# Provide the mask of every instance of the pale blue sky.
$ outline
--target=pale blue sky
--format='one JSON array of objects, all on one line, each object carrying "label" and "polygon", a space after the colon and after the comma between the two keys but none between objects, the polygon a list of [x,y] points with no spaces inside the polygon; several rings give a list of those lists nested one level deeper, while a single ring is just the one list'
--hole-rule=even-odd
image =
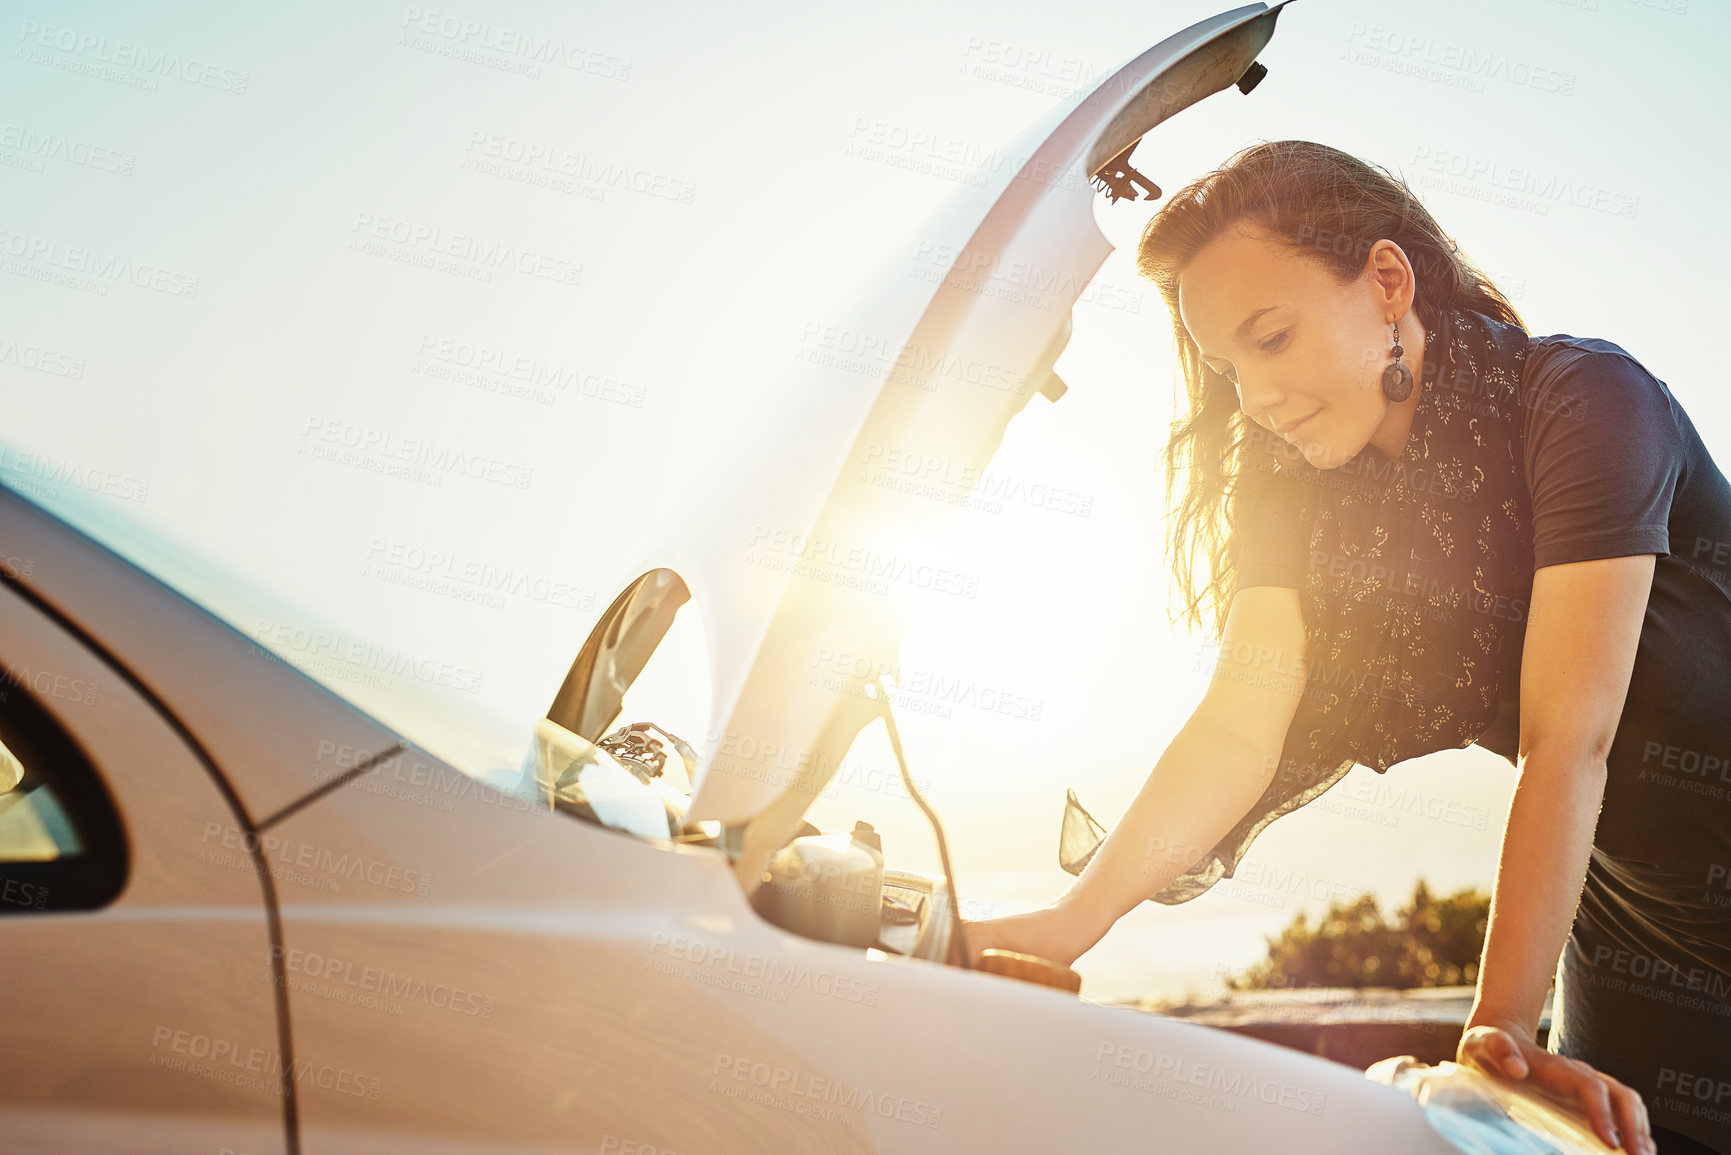
[{"label": "pale blue sky", "polygon": [[[0,386],[7,442],[107,481],[89,517],[152,527],[203,554],[206,589],[256,629],[311,627],[439,663],[449,675],[336,685],[404,727],[439,701],[504,719],[505,733],[542,710],[625,566],[653,542],[662,512],[695,487],[691,461],[752,412],[754,392],[844,318],[860,281],[977,165],[1091,79],[1224,4],[565,5],[524,0],[480,6],[302,4],[265,11],[222,5],[12,4],[0,77]],[[1723,224],[1726,6],[1699,1],[1295,2],[1283,14],[1255,94],[1220,93],[1156,130],[1136,152],[1139,168],[1170,192],[1254,139],[1316,138],[1403,173],[1462,247],[1498,279],[1535,331],[1600,336],[1623,345],[1671,387],[1720,461],[1731,459],[1731,409],[1715,344],[1731,231]],[[1114,819],[1202,689],[1196,650],[1166,628],[1160,553],[1159,449],[1172,406],[1168,318],[1130,261],[1149,204],[1099,200],[1096,217],[1114,245],[1059,368],[1073,388],[1058,406],[1036,402],[1011,428],[993,472],[1086,495],[1087,517],[1011,502],[958,518],[953,557],[980,576],[978,597],[923,605],[906,664],[1040,702],[1038,722],[960,705],[902,723],[949,828],[965,892],[1005,910],[1047,901],[1068,881],[1051,863],[1064,785]],[[1271,826],[1251,856],[1267,885],[1131,915],[1083,964],[1095,992],[1166,989],[1257,956],[1261,937],[1327,892],[1363,887],[1398,896],[1421,873],[1443,887],[1489,882],[1510,777],[1489,754],[1464,751],[1343,783],[1362,794],[1404,786],[1406,799],[1311,808]],[[360,437],[391,448],[416,440],[484,462],[490,475],[417,483],[318,456]],[[867,791],[819,803],[832,826],[864,812],[897,835],[891,860],[930,867],[929,841],[903,802]],[[465,362],[534,363],[567,386],[518,396],[465,383]],[[404,586],[429,577],[469,594],[482,565],[526,577],[522,590],[478,602]],[[534,254],[529,274],[457,258],[455,274],[412,263],[497,243]],[[560,45],[569,63],[526,76],[510,46],[531,35]],[[143,286],[99,272],[150,266]],[[1107,621],[1086,614],[1109,597],[1122,603]]]}]

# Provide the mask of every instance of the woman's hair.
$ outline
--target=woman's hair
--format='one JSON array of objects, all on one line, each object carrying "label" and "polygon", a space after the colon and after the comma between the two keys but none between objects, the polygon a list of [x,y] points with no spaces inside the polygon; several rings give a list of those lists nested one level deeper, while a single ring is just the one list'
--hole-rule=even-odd
[{"label": "woman's hair", "polygon": [[1178,281],[1186,266],[1209,242],[1240,222],[1252,222],[1277,241],[1319,262],[1346,285],[1361,275],[1372,244],[1385,237],[1399,245],[1413,266],[1416,282],[1415,309],[1427,333],[1436,333],[1441,314],[1462,307],[1526,328],[1511,304],[1461,252],[1406,185],[1383,169],[1317,142],[1290,140],[1251,145],[1171,197],[1143,229],[1137,253],[1139,272],[1156,283],[1169,309],[1189,406],[1173,424],[1166,455],[1166,552],[1183,606],[1174,619],[1222,636],[1236,569],[1232,536],[1243,498],[1239,482],[1271,439],[1241,412],[1231,380],[1205,367],[1179,315]]}]

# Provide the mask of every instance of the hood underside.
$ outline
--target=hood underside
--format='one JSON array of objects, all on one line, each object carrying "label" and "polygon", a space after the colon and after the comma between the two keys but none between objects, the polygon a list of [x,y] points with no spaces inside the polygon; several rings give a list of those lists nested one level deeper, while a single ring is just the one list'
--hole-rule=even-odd
[{"label": "hood underside", "polygon": [[[897,593],[948,588],[967,579],[936,563],[938,542],[960,505],[871,483],[871,450],[887,446],[946,465],[962,497],[985,472],[1012,418],[1039,394],[1054,402],[1065,390],[1052,368],[1070,334],[1070,309],[1113,247],[1094,224],[1094,179],[1126,191],[1124,154],[1156,124],[1234,83],[1248,93],[1265,71],[1256,62],[1283,5],[1254,4],[1199,22],[1135,57],[1023,137],[1018,170],[981,174],[996,182],[983,202],[977,189],[964,189],[881,285],[866,287],[846,325],[876,357],[833,365],[802,361],[767,385],[747,423],[697,472],[704,489],[683,506],[682,520],[637,570],[636,601],[623,594],[578,658],[548,717],[593,741],[617,713],[619,699],[690,590],[710,640],[712,732],[702,746],[689,817],[743,827],[737,873],[749,892],[769,855],[799,828],[805,810],[838,768],[860,730],[885,707],[877,679],[894,679],[907,624]],[[812,675],[817,663],[845,656],[846,685]],[[685,579],[670,593],[662,569]]]}]

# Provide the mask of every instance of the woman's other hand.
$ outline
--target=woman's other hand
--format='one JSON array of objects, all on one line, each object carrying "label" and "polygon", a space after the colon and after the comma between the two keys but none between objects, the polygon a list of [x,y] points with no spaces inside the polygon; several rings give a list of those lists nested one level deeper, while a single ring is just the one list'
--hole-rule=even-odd
[{"label": "woman's other hand", "polygon": [[1073,912],[1060,904],[1024,913],[977,921],[963,921],[971,965],[985,949],[1002,949],[1037,956],[1067,968],[1098,939],[1089,937]]},{"label": "woman's other hand", "polygon": [[1579,1106],[1589,1118],[1593,1130],[1606,1145],[1637,1155],[1657,1155],[1645,1105],[1637,1091],[1583,1062],[1551,1053],[1525,1037],[1498,1027],[1480,1024],[1465,1031],[1457,1050],[1457,1062],[1517,1082],[1528,1082]]}]

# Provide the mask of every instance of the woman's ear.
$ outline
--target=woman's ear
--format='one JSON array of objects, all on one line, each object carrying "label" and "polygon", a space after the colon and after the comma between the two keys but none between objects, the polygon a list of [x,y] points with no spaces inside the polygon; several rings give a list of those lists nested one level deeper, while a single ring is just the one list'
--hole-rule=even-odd
[{"label": "woman's ear", "polygon": [[1404,314],[1412,304],[1416,291],[1416,279],[1407,256],[1397,243],[1385,238],[1376,242],[1367,255],[1366,272],[1381,288],[1383,296],[1378,302],[1396,315]]}]

